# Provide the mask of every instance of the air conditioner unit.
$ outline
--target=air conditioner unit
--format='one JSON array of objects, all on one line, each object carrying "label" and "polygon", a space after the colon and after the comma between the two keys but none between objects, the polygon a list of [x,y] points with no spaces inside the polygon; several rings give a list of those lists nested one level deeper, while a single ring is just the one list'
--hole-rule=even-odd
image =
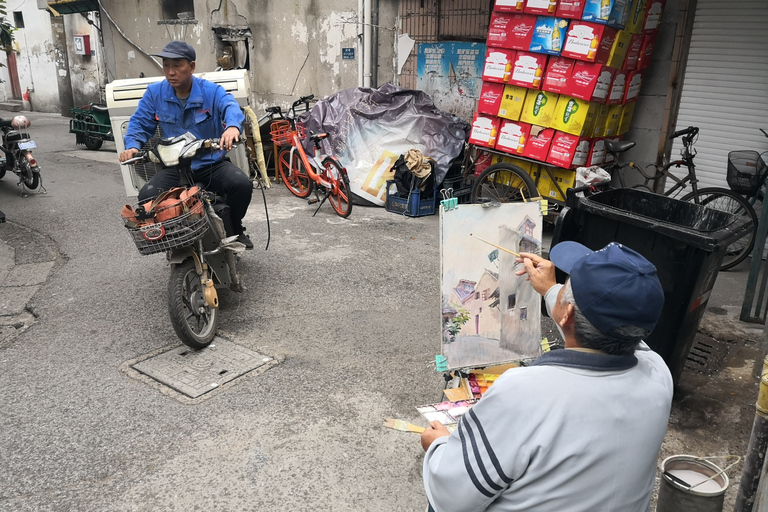
[{"label": "air conditioner unit", "polygon": [[[106,85],[107,106],[109,111],[112,132],[115,136],[115,142],[118,155],[125,150],[124,137],[130,117],[135,111],[148,85],[164,80],[164,76],[133,79],[126,79],[116,80]],[[250,83],[247,70],[236,70],[220,71],[194,74],[196,76],[217,83],[234,96],[241,108],[248,105],[250,96]],[[130,196],[135,196],[143,185],[160,168],[150,164],[137,167],[121,165],[121,172],[126,192]],[[226,155],[244,172],[249,175],[249,165],[244,144],[240,144]],[[151,139],[150,144],[155,141]],[[156,137],[161,135],[156,133]]]}]

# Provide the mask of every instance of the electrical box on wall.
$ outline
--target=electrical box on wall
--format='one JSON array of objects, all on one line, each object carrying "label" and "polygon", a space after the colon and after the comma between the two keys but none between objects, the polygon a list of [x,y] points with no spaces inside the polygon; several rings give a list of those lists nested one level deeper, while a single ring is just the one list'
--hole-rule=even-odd
[{"label": "electrical box on wall", "polygon": [[75,54],[80,55],[91,55],[90,39],[90,35],[74,35]]}]

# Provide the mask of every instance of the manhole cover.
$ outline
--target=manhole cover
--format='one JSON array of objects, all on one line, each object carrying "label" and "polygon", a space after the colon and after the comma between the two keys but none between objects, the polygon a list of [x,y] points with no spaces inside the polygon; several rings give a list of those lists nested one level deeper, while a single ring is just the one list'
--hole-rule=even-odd
[{"label": "manhole cover", "polygon": [[217,336],[206,349],[195,351],[185,346],[175,348],[131,365],[134,369],[191,398],[197,398],[265,364],[274,362],[273,358],[256,352],[233,343]]}]

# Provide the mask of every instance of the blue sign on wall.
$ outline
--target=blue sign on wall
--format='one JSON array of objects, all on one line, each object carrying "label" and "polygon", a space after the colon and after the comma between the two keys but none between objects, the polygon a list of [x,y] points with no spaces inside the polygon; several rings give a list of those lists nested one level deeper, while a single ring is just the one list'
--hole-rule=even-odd
[{"label": "blue sign on wall", "polygon": [[342,58],[345,59],[354,59],[355,57],[355,49],[353,48],[342,48]]},{"label": "blue sign on wall", "polygon": [[482,85],[482,74],[485,57],[485,45],[481,43],[445,42],[441,43],[419,43],[417,61],[417,88],[428,93],[438,107],[443,108],[465,119],[471,119]]}]

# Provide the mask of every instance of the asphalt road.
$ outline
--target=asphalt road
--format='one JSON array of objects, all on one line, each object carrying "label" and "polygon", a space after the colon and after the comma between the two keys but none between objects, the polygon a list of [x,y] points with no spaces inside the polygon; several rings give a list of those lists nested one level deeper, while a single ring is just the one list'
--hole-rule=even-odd
[{"label": "asphalt road", "polygon": [[[422,451],[416,435],[383,428],[385,417],[425,424],[414,407],[440,400],[443,380],[432,364],[440,350],[439,217],[406,218],[378,208],[355,207],[351,217],[343,221],[326,205],[312,218],[313,208],[278,185],[266,191],[272,234],[268,251],[263,198],[257,189],[245,221],[256,248],[246,253],[239,266],[248,289],[242,293],[221,292],[221,333],[237,344],[277,359],[280,364],[237,380],[203,400],[184,402],[124,370],[128,363],[179,344],[166,313],[166,288],[169,270],[162,255],[140,256],[122,225],[118,212],[127,201],[112,142],[96,153],[76,146],[65,117],[31,113],[33,135],[47,193],[21,197],[13,175],[0,180],[0,207],[9,220],[0,226],[0,239],[14,246],[16,264],[39,265],[48,275],[31,296],[16,327],[0,326],[0,511],[134,511],[243,510],[424,511],[426,503],[421,480]],[[700,330],[719,355],[701,372],[685,368],[660,458],[683,452],[699,455],[745,454],[758,389],[751,371],[763,326],[738,322],[749,266],[748,262],[718,276]],[[740,465],[733,469],[726,502],[733,503]],[[545,320],[542,334],[553,339],[558,335]],[[8,255],[0,244],[0,275]],[[15,279],[35,281],[28,273]]]},{"label": "asphalt road", "polygon": [[421,419],[414,407],[440,400],[443,378],[430,366],[440,349],[438,216],[410,219],[375,208],[356,207],[348,220],[340,219],[327,204],[312,218],[313,208],[278,185],[266,191],[272,234],[268,251],[263,198],[257,189],[245,222],[256,248],[244,255],[240,267],[247,289],[244,293],[221,292],[221,332],[237,344],[282,361],[267,371],[250,375],[200,403],[185,404],[121,371],[121,366],[145,354],[179,344],[168,319],[165,294],[169,270],[162,255],[140,256],[122,225],[118,211],[127,202],[112,142],[94,153],[76,145],[65,117],[31,112],[33,138],[47,193],[21,197],[12,174],[0,180],[0,206],[10,222],[0,225],[0,236],[27,245],[33,238],[54,251],[55,266],[28,305],[37,321],[0,349],[0,511],[245,510],[422,511],[426,504],[421,479],[422,452],[416,435],[383,428],[384,418]]}]

